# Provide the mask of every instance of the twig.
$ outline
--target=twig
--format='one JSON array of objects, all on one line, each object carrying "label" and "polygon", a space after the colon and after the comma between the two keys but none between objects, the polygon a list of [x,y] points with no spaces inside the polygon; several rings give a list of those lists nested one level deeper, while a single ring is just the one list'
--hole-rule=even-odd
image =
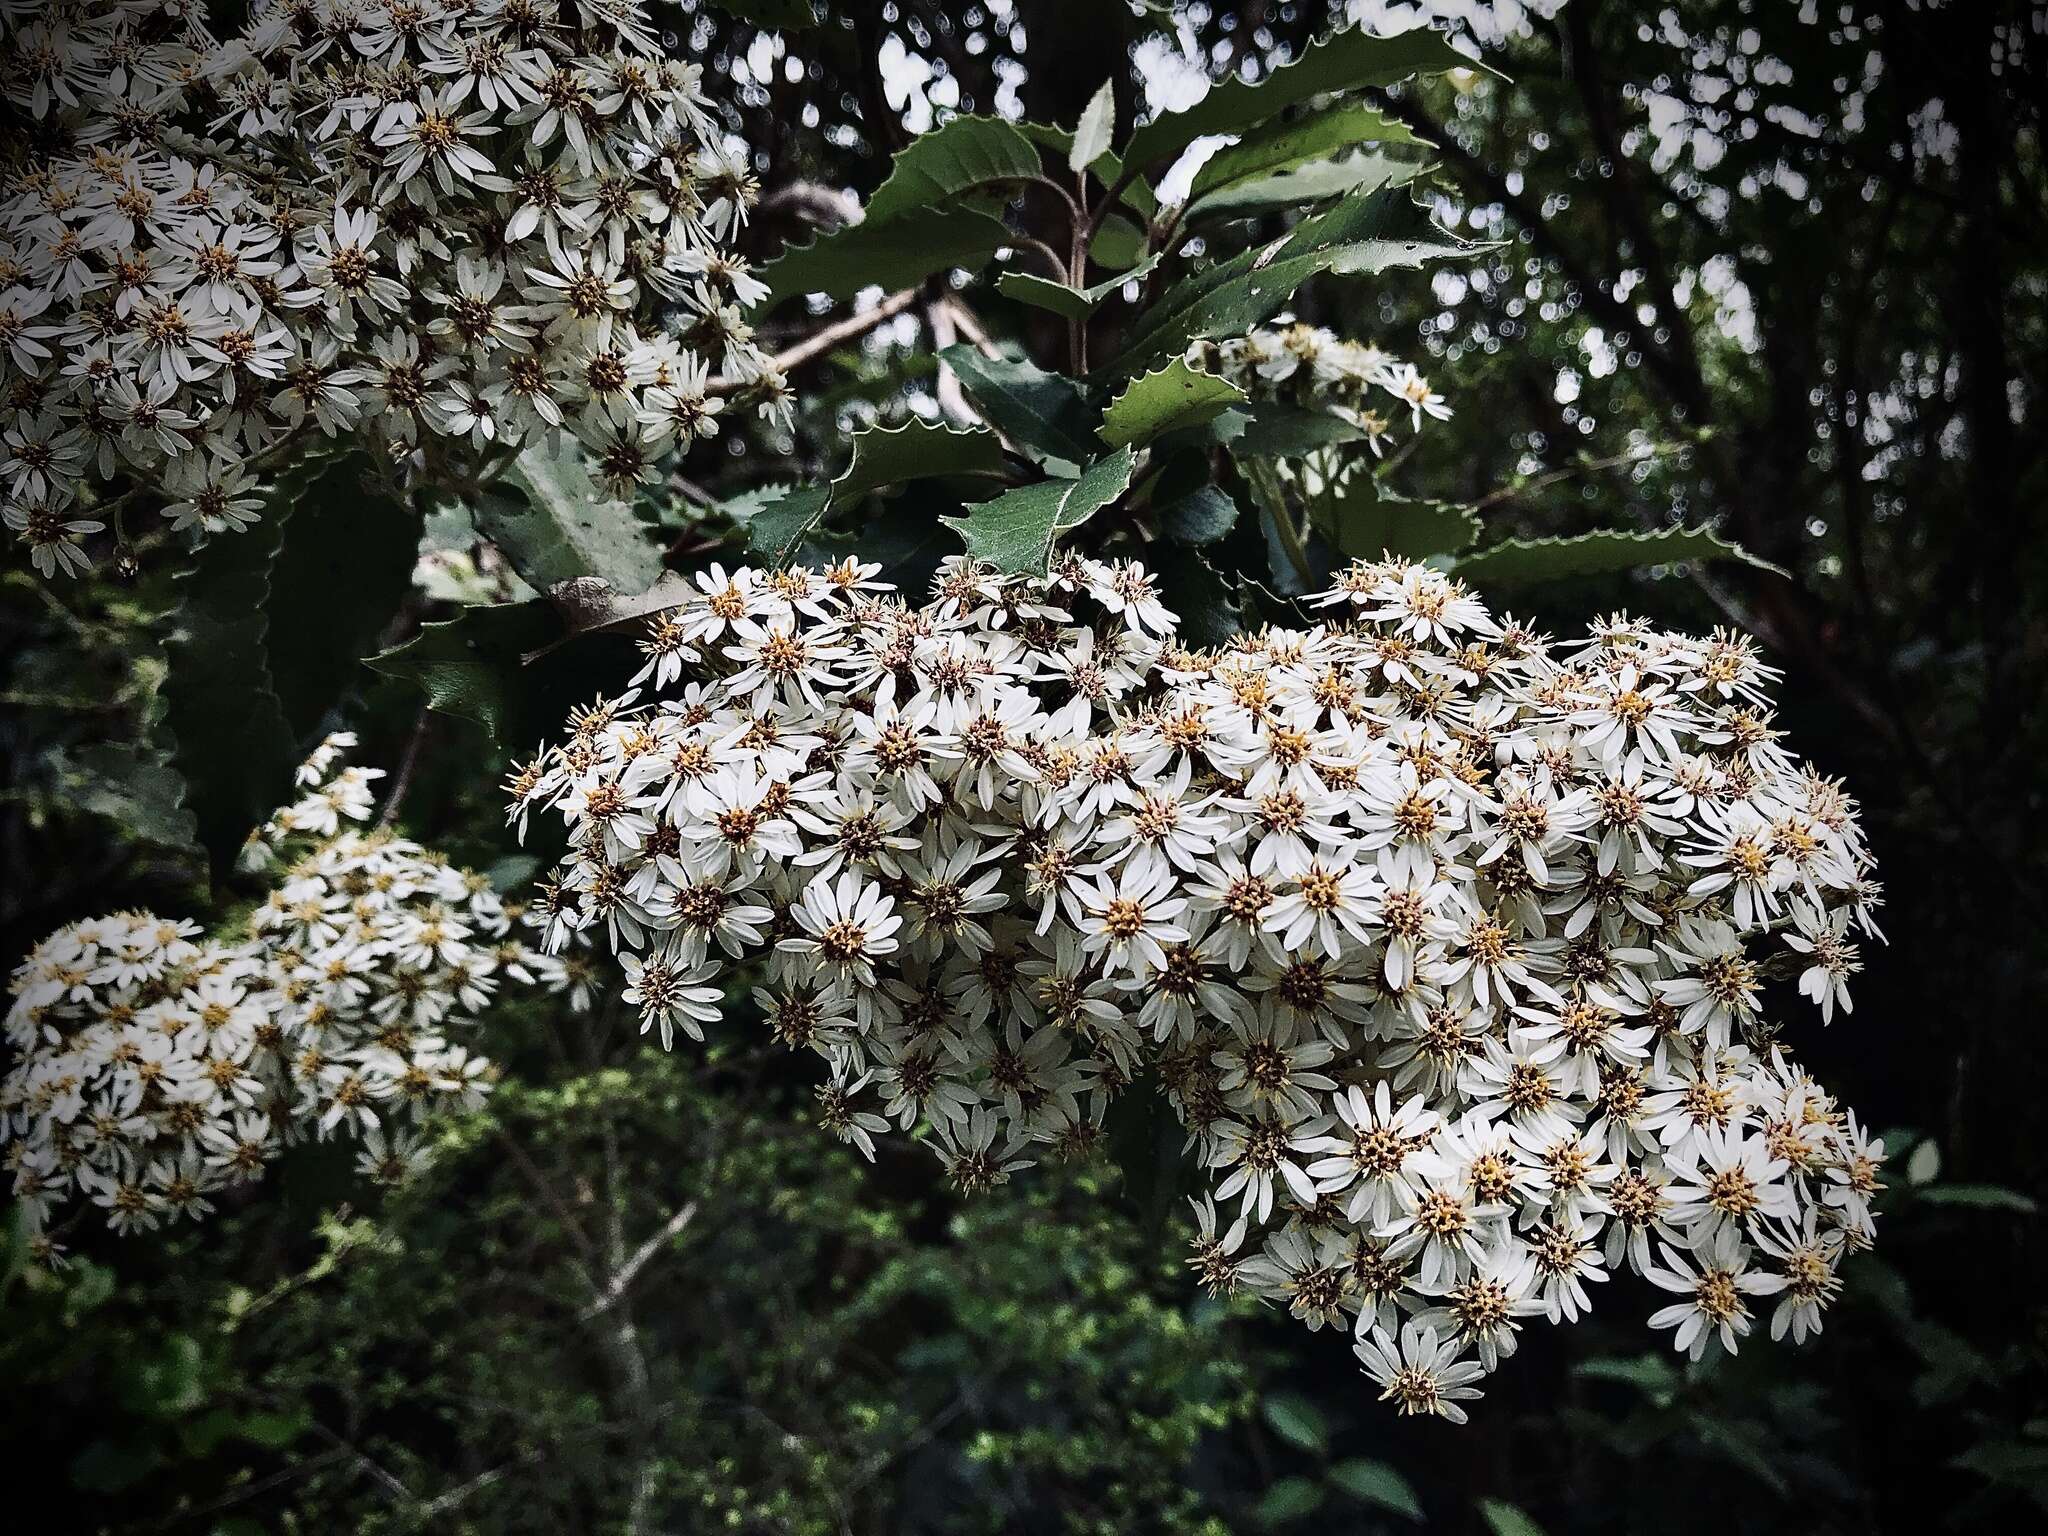
[{"label": "twig", "polygon": [[543,1459],[542,1452],[535,1449],[514,1460],[489,1469],[424,1503],[418,1510],[417,1521],[425,1523],[457,1507],[479,1492],[500,1480],[515,1467],[532,1465]]},{"label": "twig", "polygon": [[[802,341],[769,359],[769,367],[784,373],[841,344],[865,334],[912,306],[918,299],[918,290],[913,287],[893,292],[871,309],[845,318],[814,333]],[[751,379],[714,376],[705,384],[706,394],[724,394],[736,392],[751,383]]]},{"label": "twig", "polygon": [[414,776],[422,745],[431,728],[432,717],[430,708],[423,707],[418,713],[414,727],[392,782],[390,791],[375,823],[377,830],[387,829],[394,823]]},{"label": "twig", "polygon": [[843,226],[860,222],[862,210],[857,199],[850,190],[831,187],[814,181],[798,180],[779,187],[762,198],[754,210],[757,217],[787,210],[816,223],[833,222]]},{"label": "twig", "polygon": [[315,1420],[310,1427],[383,1488],[388,1496],[396,1501],[409,1505],[418,1502],[410,1489],[398,1478],[364,1452],[327,1426]]},{"label": "twig", "polygon": [[697,1213],[698,1205],[692,1200],[676,1211],[661,1228],[644,1242],[615,1270],[605,1291],[579,1314],[579,1321],[588,1321],[600,1315],[621,1300],[638,1275],[665,1245],[686,1229]]},{"label": "twig", "polygon": [[923,314],[932,334],[933,350],[939,357],[936,391],[938,403],[947,416],[964,424],[977,424],[982,419],[967,399],[955,371],[943,360],[943,353],[957,341],[957,326],[944,302],[927,305]]},{"label": "twig", "polygon": [[944,309],[963,335],[987,358],[1000,359],[1002,352],[965,302],[957,295],[948,295],[940,307]]},{"label": "twig", "polygon": [[1576,463],[1535,475],[1517,483],[1501,487],[1471,504],[1475,512],[1484,511],[1496,505],[1515,500],[1524,495],[1576,477],[1646,462],[1655,455],[1635,450],[1607,457]]}]

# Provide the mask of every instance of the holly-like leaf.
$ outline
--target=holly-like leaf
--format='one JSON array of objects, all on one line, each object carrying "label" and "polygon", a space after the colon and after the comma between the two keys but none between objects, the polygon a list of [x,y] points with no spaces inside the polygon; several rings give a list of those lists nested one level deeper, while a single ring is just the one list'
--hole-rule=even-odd
[{"label": "holly-like leaf", "polygon": [[1161,538],[1193,547],[1208,544],[1223,538],[1235,526],[1240,510],[1236,502],[1223,490],[1213,485],[1203,485],[1163,506],[1154,507]]},{"label": "holly-like leaf", "polygon": [[962,430],[914,417],[899,428],[869,428],[855,434],[849,467],[827,486],[800,488],[756,512],[748,525],[749,547],[775,564],[786,564],[834,507],[845,507],[876,490],[912,480],[1001,473],[1003,460],[997,435],[985,430]]},{"label": "holly-like leaf", "polygon": [[1094,438],[1094,419],[1080,386],[1071,379],[1039,369],[1029,361],[984,357],[976,348],[962,344],[945,349],[939,356],[959,378],[963,388],[991,426],[1049,467],[1062,463],[1068,473],[1074,473],[1098,451]]},{"label": "holly-like leaf", "polygon": [[1349,193],[1368,193],[1387,187],[1408,184],[1420,170],[1418,166],[1372,155],[1356,155],[1345,158],[1312,162],[1231,183],[1192,202],[1185,217],[1189,223],[1210,219],[1244,219],[1309,207]]},{"label": "holly-like leaf", "polygon": [[1287,236],[1230,257],[1175,284],[1138,322],[1111,371],[1128,374],[1185,351],[1192,340],[1242,334],[1283,308],[1303,282],[1325,270],[1370,271],[1403,248],[1437,248],[1457,252],[1468,249],[1433,227],[1405,189],[1390,186],[1376,192],[1345,197],[1326,210],[1301,221]]},{"label": "holly-like leaf", "polygon": [[1120,291],[1126,283],[1142,278],[1157,266],[1164,257],[1164,252],[1155,252],[1143,258],[1134,266],[1094,285],[1078,288],[1035,275],[1018,272],[1006,272],[998,277],[996,285],[998,292],[1014,300],[1047,310],[1070,320],[1085,320],[1106,300]]},{"label": "holly-like leaf", "polygon": [[982,429],[962,429],[913,417],[897,428],[873,427],[855,433],[848,469],[831,483],[835,504],[846,505],[859,496],[884,487],[913,480],[964,475],[995,475],[1003,471],[1001,444],[994,433]]},{"label": "holly-like leaf", "polygon": [[1196,204],[1206,195],[1244,181],[1336,156],[1368,144],[1422,144],[1403,123],[1372,107],[1347,102],[1290,122],[1274,123],[1215,153],[1196,173],[1190,185],[1189,204]]},{"label": "holly-like leaf", "polygon": [[330,712],[361,678],[360,659],[386,633],[411,591],[421,540],[421,522],[413,509],[368,475],[369,460],[351,454],[329,464],[318,475],[295,483],[286,534],[271,573],[267,644],[269,663],[286,720],[303,750],[324,730]]},{"label": "holly-like leaf", "polygon": [[1014,124],[998,118],[968,115],[953,118],[940,127],[917,137],[894,157],[891,173],[868,201],[863,223],[880,224],[967,198],[1002,201],[1014,185],[1042,173],[1039,152]]},{"label": "holly-like leaf", "polygon": [[968,509],[964,517],[944,519],[960,533],[970,555],[1006,574],[1045,575],[1049,567],[1051,552],[1060,535],[1081,525],[1129,488],[1135,455],[1125,446],[1086,467],[1076,479],[1057,478],[1018,488]]},{"label": "holly-like leaf", "polygon": [[1176,357],[1161,368],[1131,380],[1106,409],[1098,434],[1112,446],[1141,446],[1164,433],[1200,425],[1247,398],[1242,390],[1231,382],[1191,367],[1184,358]]},{"label": "holly-like leaf", "polygon": [[1366,429],[1331,411],[1281,402],[1262,401],[1246,407],[1244,428],[1230,443],[1233,454],[1240,458],[1298,458],[1324,448],[1366,439]]},{"label": "holly-like leaf", "polygon": [[1112,83],[1106,79],[1081,114],[1068,151],[1068,168],[1077,173],[1085,172],[1098,158],[1110,149],[1115,120],[1115,101]]},{"label": "holly-like leaf", "polygon": [[273,495],[261,519],[244,533],[215,537],[177,584],[181,599],[168,643],[169,663],[161,690],[167,722],[175,742],[172,760],[186,785],[185,802],[217,883],[232,869],[234,857],[247,837],[287,795],[298,760],[297,743],[275,686],[268,650],[271,574],[289,516],[289,500]]},{"label": "holly-like leaf", "polygon": [[1322,95],[1390,85],[1417,74],[1462,69],[1493,73],[1487,66],[1457,51],[1444,34],[1420,28],[1391,37],[1376,36],[1361,29],[1334,34],[1309,45],[1298,59],[1270,71],[1256,82],[1232,80],[1216,87],[1187,110],[1164,115],[1134,133],[1123,151],[1126,160],[1148,168],[1172,159],[1196,139],[1207,135],[1239,133],[1273,118],[1289,107]]},{"label": "holly-like leaf", "polygon": [[537,443],[522,450],[500,481],[477,498],[471,510],[479,533],[492,541],[527,584],[542,592],[562,581],[588,576],[603,578],[620,592],[643,592],[658,579],[663,569],[660,551],[628,503],[609,497],[592,479],[580,456],[567,440],[558,454]]},{"label": "holly-like leaf", "polygon": [[471,606],[449,621],[425,624],[413,639],[366,660],[377,672],[417,684],[432,709],[481,723],[501,747],[525,748],[531,725],[521,658],[550,646],[563,632],[562,622],[545,599],[532,599],[522,603]]},{"label": "holly-like leaf", "polygon": [[1460,504],[1402,498],[1376,485],[1371,474],[1362,467],[1345,477],[1324,535],[1342,555],[1373,560],[1387,554],[1415,560],[1451,558],[1471,546],[1484,529],[1473,509]]},{"label": "holly-like leaf", "polygon": [[1203,648],[1220,648],[1251,626],[1236,583],[1218,571],[1202,552],[1181,543],[1161,542],[1148,551],[1145,563],[1158,582],[1163,602],[1180,620],[1178,632],[1184,644]]},{"label": "holly-like leaf", "polygon": [[872,285],[894,290],[911,286],[933,273],[957,267],[974,269],[1015,238],[996,214],[978,208],[938,206],[920,214],[880,223],[863,221],[823,235],[806,244],[786,247],[781,255],[762,266],[756,274],[770,289],[763,308],[770,308],[793,296],[815,292],[846,301]]},{"label": "holly-like leaf", "polygon": [[1705,559],[1733,560],[1784,576],[1783,569],[1741,548],[1708,528],[1694,526],[1642,532],[1603,530],[1572,536],[1506,540],[1466,554],[1452,567],[1458,576],[1481,586],[1504,586],[1608,574],[1649,566]]},{"label": "holly-like leaf", "polygon": [[78,809],[111,820],[128,835],[158,847],[181,850],[197,848],[198,827],[192,810],[186,805],[186,785],[163,751],[153,747],[101,742],[68,751],[60,745],[49,753],[55,778],[69,802]]},{"label": "holly-like leaf", "polygon": [[805,539],[823,519],[831,504],[831,486],[798,487],[756,512],[747,527],[749,549],[772,564],[781,565],[788,562]]},{"label": "holly-like leaf", "polygon": [[763,267],[759,275],[770,287],[770,305],[798,293],[821,292],[842,300],[873,284],[898,289],[953,265],[975,265],[1012,239],[999,214],[1015,185],[1041,173],[1039,150],[1016,126],[995,117],[961,116],[915,139],[895,156],[890,174],[869,200],[859,221],[787,251]]}]

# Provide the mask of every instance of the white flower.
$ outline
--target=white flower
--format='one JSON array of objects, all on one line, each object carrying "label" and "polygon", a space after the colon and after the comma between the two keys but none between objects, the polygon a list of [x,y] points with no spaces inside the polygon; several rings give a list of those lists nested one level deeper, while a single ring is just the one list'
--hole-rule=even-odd
[{"label": "white flower", "polygon": [[[1009,1179],[1039,1147],[1074,1156],[1098,1142],[1114,1096],[1160,1088],[1204,1180],[1194,1264],[1206,1284],[1280,1302],[1311,1328],[1353,1317],[1383,1382],[1411,1411],[1449,1411],[1535,1321],[1573,1322],[1623,1267],[1691,1299],[1661,1316],[1689,1349],[1748,1328],[1748,1299],[1783,1283],[1782,1332],[1811,1333],[1833,1286],[1834,1259],[1870,1242],[1882,1153],[1777,1047],[1774,1010],[1802,990],[1826,1015],[1855,959],[1845,935],[1872,898],[1870,868],[1847,797],[1712,710],[1761,686],[1737,648],[1608,619],[1578,647],[1554,647],[1437,573],[1394,561],[1353,566],[1320,601],[1343,622],[1245,637],[1220,654],[1182,648],[1138,567],[1068,556],[1042,582],[1001,577],[963,558],[943,563],[928,604],[902,604],[858,564],[828,573],[711,568],[647,632],[638,679],[660,697],[600,700],[512,780],[513,816],[558,815],[572,846],[541,902],[551,938],[607,931],[650,1029],[680,985],[700,990],[674,1018],[709,1019],[734,962],[759,963],[761,1015],[779,1042],[817,1057],[824,1125],[865,1152],[886,1132],[926,1137],[963,1191]],[[1348,377],[1320,336],[1298,335],[1287,380]],[[1764,962],[1781,939],[1811,965],[1796,988]],[[1769,864],[1749,881],[1745,838]]]},{"label": "white flower", "polygon": [[1479,1363],[1459,1359],[1460,1349],[1455,1338],[1440,1343],[1434,1331],[1411,1322],[1402,1328],[1398,1341],[1379,1328],[1353,1346],[1368,1375],[1383,1388],[1379,1400],[1393,1402],[1402,1416],[1421,1414],[1440,1416],[1454,1424],[1464,1424],[1469,1416],[1460,1404],[1484,1395],[1471,1384],[1486,1373]]}]

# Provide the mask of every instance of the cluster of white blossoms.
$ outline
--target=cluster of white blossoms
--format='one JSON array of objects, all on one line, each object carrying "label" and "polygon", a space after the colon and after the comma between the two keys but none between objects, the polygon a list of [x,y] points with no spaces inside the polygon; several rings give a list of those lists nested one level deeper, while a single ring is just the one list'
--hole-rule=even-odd
[{"label": "cluster of white blossoms", "polygon": [[1208,1284],[1282,1302],[1311,1327],[1351,1326],[1367,1368],[1402,1409],[1453,1417],[1529,1320],[1574,1321],[1612,1271],[1626,1266],[1676,1298],[1649,1320],[1694,1355],[1735,1346],[1768,1296],[1774,1335],[1818,1330],[1844,1254],[1870,1241],[1881,1151],[1779,1048],[1764,996],[1775,977],[1831,1015],[1842,1009],[1878,894],[1849,797],[1782,749],[1765,696],[1772,673],[1741,637],[1689,638],[1617,617],[1565,648],[1489,611],[1442,573],[1395,561],[1354,566],[1317,602],[1330,621],[1191,652],[1140,566],[1063,557],[1045,582],[1002,579],[960,559],[943,567],[928,605],[908,607],[852,561],[824,572],[711,569],[686,603],[653,619],[633,691],[574,715],[569,737],[514,774],[512,817],[558,813],[571,850],[544,889],[550,942],[601,929],[620,954],[643,1029],[702,1038],[737,960],[757,960],[752,1000],[777,1039],[823,1058],[822,1122],[867,1153],[889,1128],[921,1135],[966,1192],[1001,1183],[1036,1150],[1087,1151],[1119,1094],[1164,1091],[1205,1180],[1193,1263]]},{"label": "cluster of white blossoms", "polygon": [[1241,337],[1195,343],[1188,352],[1187,362],[1236,385],[1255,398],[1278,399],[1333,414],[1359,431],[1375,456],[1383,454],[1401,410],[1409,413],[1411,429],[1420,432],[1425,417],[1447,420],[1453,411],[1414,366],[1373,345],[1340,338],[1327,328],[1294,322],[1277,328],[1256,328]]},{"label": "cluster of white blossoms", "polygon": [[743,311],[766,291],[728,248],[758,190],[745,159],[726,148],[706,111],[698,66],[668,58],[639,0],[259,0],[243,33],[221,42],[205,31],[203,6],[158,0],[5,0],[0,11],[0,481],[5,517],[44,574],[88,568],[78,541],[120,515],[130,494],[152,496],[175,529],[238,530],[259,513],[261,474],[307,432],[360,437],[384,449],[395,472],[464,481],[529,440],[573,434],[615,491],[650,480],[663,456],[713,431],[727,392],[783,413],[787,386],[754,344]]},{"label": "cluster of white blossoms", "polygon": [[359,1141],[358,1171],[380,1182],[396,1182],[421,1160],[420,1124],[438,1108],[477,1105],[490,1090],[493,1065],[460,1042],[503,984],[571,988],[568,969],[518,937],[523,908],[503,902],[487,881],[386,830],[358,830],[371,813],[373,770],[340,765],[352,737],[332,736],[299,772],[304,797],[279,811],[248,852],[278,877],[266,899],[212,935],[196,924],[137,910],[71,924],[46,938],[14,972],[5,1034],[16,1059],[0,1085],[0,1134],[14,1191],[45,1261],[59,1254],[49,1228],[73,1202],[90,1202],[118,1232],[153,1228],[167,1218],[208,1214],[214,1192],[257,1179],[288,1144],[346,1136]]}]

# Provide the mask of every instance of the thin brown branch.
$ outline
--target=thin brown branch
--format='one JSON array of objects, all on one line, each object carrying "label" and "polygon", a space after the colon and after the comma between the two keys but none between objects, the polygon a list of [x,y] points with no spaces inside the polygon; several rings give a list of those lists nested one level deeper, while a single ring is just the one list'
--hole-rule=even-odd
[{"label": "thin brown branch", "polygon": [[[844,318],[815,332],[797,344],[774,355],[769,361],[771,368],[785,374],[837,346],[866,334],[911,307],[919,298],[918,290],[914,287],[900,290],[889,295],[872,308]],[[750,379],[715,376],[706,382],[706,394],[718,395],[737,392],[751,383]]]}]

